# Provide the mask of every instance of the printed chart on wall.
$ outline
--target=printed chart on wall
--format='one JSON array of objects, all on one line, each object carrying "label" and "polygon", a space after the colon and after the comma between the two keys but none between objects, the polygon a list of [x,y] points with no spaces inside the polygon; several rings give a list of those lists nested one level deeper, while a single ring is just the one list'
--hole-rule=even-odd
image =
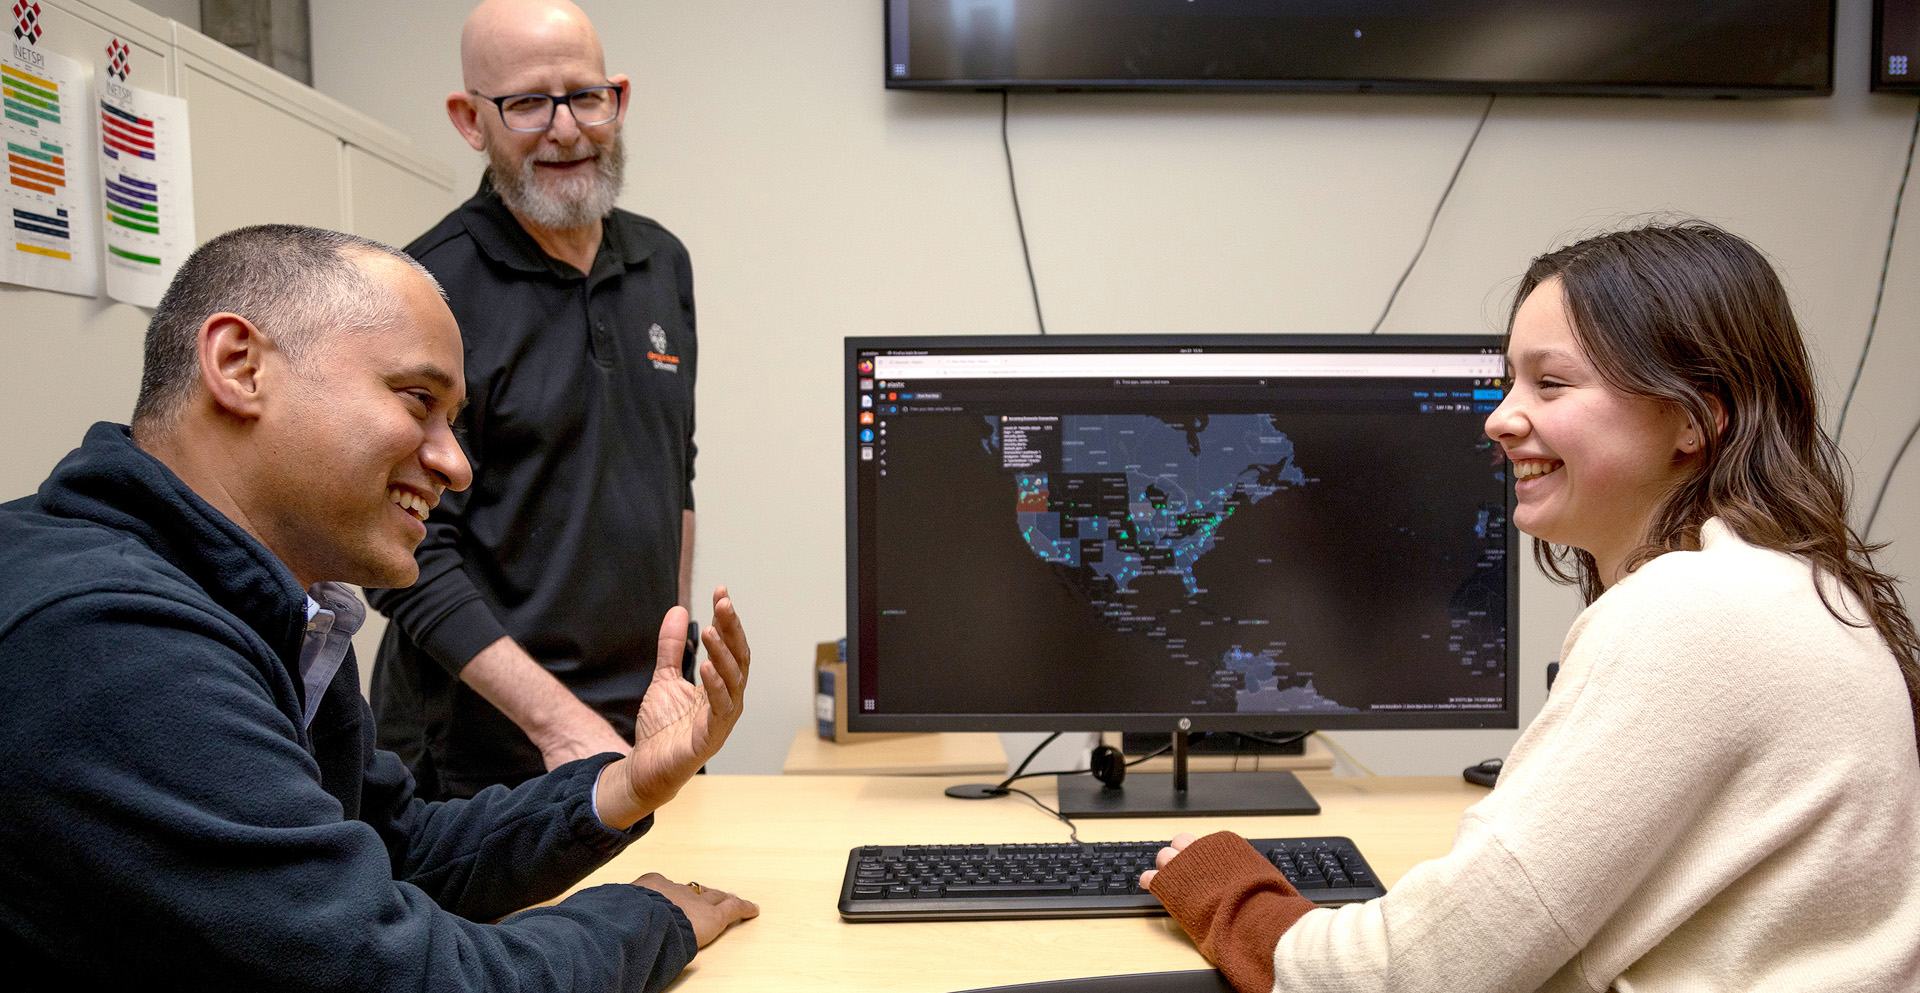
[{"label": "printed chart on wall", "polygon": [[100,154],[107,293],[114,299],[144,307],[156,307],[176,269],[195,245],[186,101],[125,85],[127,47],[117,40],[108,48],[109,62],[99,100]]},{"label": "printed chart on wall", "polygon": [[0,102],[5,110],[0,129],[7,147],[7,179],[2,200],[7,227],[0,237],[0,282],[89,296],[99,294],[99,274],[95,244],[94,197],[86,130],[88,121],[87,68],[78,61],[38,48],[39,27],[24,31],[16,24],[13,38],[0,61]]}]

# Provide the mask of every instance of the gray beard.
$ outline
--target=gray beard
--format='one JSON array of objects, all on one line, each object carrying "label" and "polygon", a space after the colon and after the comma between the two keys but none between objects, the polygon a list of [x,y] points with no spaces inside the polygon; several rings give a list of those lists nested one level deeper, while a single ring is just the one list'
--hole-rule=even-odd
[{"label": "gray beard", "polygon": [[487,150],[489,178],[501,199],[514,213],[535,226],[551,229],[568,229],[586,226],[606,216],[613,208],[623,184],[624,150],[622,137],[617,133],[609,143],[592,143],[598,155],[591,175],[570,180],[554,191],[543,185],[535,174],[535,158],[530,155],[516,166],[498,157],[490,146]]}]

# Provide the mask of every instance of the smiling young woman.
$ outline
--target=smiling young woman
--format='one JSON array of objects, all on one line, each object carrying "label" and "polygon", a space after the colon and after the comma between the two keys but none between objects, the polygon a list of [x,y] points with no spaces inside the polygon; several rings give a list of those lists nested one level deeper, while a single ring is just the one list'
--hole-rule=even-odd
[{"label": "smiling young woman", "polygon": [[[1871,623],[1898,661],[1915,713],[1920,715],[1920,645],[1893,578],[1873,567],[1872,552],[1847,524],[1848,490],[1841,453],[1820,425],[1809,357],[1784,287],[1763,255],[1748,242],[1703,221],[1647,227],[1590,238],[1533,260],[1518,289],[1509,325],[1510,345],[1519,341],[1530,306],[1554,307],[1595,385],[1628,407],[1654,407],[1686,420],[1685,444],[1668,469],[1669,485],[1652,507],[1642,531],[1611,536],[1630,547],[1617,564],[1621,575],[1668,551],[1699,550],[1703,525],[1716,517],[1745,543],[1801,557],[1834,583],[1816,586],[1823,603],[1844,624]],[[1533,536],[1536,561],[1553,577],[1578,585],[1590,604],[1618,577],[1603,569],[1593,548],[1534,530],[1519,522]],[[1494,417],[1489,418],[1489,435],[1500,441]]]},{"label": "smiling young woman", "polygon": [[1757,249],[1713,225],[1685,222],[1601,235],[1535,259],[1519,287],[1508,333],[1513,389],[1486,423],[1516,470],[1516,525],[1534,536],[1540,564],[1590,600],[1565,639],[1558,682],[1507,758],[1495,790],[1464,815],[1450,853],[1411,869],[1386,896],[1363,904],[1316,909],[1235,835],[1177,836],[1144,882],[1239,990],[1870,990],[1914,988],[1920,953],[1920,753],[1915,632],[1894,584],[1848,526],[1841,457],[1818,423],[1808,356],[1782,284]]}]

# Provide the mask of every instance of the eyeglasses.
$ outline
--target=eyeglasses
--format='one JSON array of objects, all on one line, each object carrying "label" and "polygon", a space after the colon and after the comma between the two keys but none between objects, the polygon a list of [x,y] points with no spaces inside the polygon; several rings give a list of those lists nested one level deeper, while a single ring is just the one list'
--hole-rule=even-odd
[{"label": "eyeglasses", "polygon": [[536,93],[518,94],[493,97],[469,90],[470,94],[492,102],[498,109],[506,128],[518,132],[543,132],[550,128],[560,105],[567,105],[577,124],[590,126],[608,123],[618,116],[621,103],[621,88],[612,85],[584,88],[558,97]]}]

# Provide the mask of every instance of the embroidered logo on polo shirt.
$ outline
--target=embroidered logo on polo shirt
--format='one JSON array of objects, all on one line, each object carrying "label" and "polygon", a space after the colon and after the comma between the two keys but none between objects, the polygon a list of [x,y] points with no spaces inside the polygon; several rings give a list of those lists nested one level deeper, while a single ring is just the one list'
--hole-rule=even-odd
[{"label": "embroidered logo on polo shirt", "polygon": [[655,369],[677,373],[680,358],[666,353],[668,342],[666,332],[657,322],[649,327],[648,334],[653,350],[648,352],[648,357]]}]

